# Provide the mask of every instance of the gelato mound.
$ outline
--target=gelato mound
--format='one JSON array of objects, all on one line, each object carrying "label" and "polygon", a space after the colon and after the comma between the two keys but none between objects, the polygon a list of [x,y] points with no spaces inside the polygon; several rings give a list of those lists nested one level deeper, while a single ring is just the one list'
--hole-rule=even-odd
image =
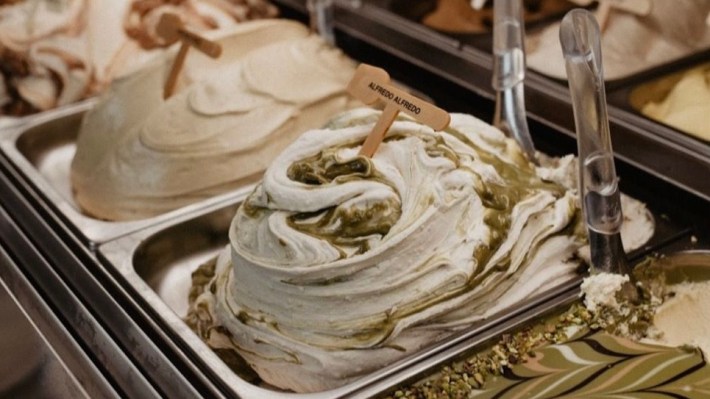
[{"label": "gelato mound", "polygon": [[301,24],[284,20],[263,20],[243,23],[226,30],[208,32],[223,46],[222,57],[216,61],[196,52],[189,55],[177,85],[176,94],[166,100],[162,97],[162,90],[174,55],[164,57],[139,72],[115,83],[96,107],[85,116],[77,142],[77,152],[70,168],[76,202],[90,215],[111,220],[131,220],[154,216],[256,181],[274,158],[303,131],[326,124],[330,116],[354,105],[344,89],[354,73],[355,64],[338,50],[329,46]]},{"label": "gelato mound", "polygon": [[248,1],[169,0],[80,0],[46,1],[26,0],[0,6],[0,114],[21,116],[69,104],[94,95],[104,90],[112,80],[128,74],[150,61],[167,44],[155,40],[155,30],[161,14],[167,11],[178,13],[192,29],[214,29],[229,26],[246,19],[274,16],[277,10],[261,0]]},{"label": "gelato mound", "polygon": [[[646,116],[671,126],[677,129],[710,142],[710,64],[705,64],[689,70],[671,79],[663,79],[647,89],[656,88],[662,96],[658,101],[649,101],[641,107],[641,112]],[[671,82],[672,86],[668,87]]]},{"label": "gelato mound", "polygon": [[[604,75],[606,80],[614,80],[624,78],[639,72],[695,53],[710,47],[710,27],[704,22],[710,10],[710,3],[706,0],[679,0],[675,1],[651,0],[650,14],[646,16],[639,16],[632,13],[616,9],[610,11],[606,28],[601,35]],[[559,40],[559,22],[531,35],[526,44],[527,53],[526,60],[528,67],[540,73],[559,79],[566,79],[565,65]]]},{"label": "gelato mound", "polygon": [[[539,168],[526,161],[518,145],[495,128],[469,115],[453,114],[450,127],[440,133],[403,116],[395,121],[373,159],[357,156],[359,148],[381,113],[368,109],[355,109],[334,119],[325,129],[308,131],[276,158],[261,182],[239,208],[230,228],[230,243],[213,265],[196,273],[187,322],[215,351],[236,350],[267,383],[299,392],[320,391],[338,387],[389,364],[453,333],[573,277],[581,263],[576,253],[585,244],[574,180],[576,168],[573,157],[547,161]],[[647,235],[648,220],[636,225],[641,235]]]}]

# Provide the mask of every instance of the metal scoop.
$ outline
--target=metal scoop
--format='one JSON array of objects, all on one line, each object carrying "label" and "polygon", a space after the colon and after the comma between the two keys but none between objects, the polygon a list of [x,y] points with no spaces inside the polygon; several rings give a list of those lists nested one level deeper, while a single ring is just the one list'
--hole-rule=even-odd
[{"label": "metal scoop", "polygon": [[316,32],[330,45],[335,45],[335,36],[333,22],[333,16],[334,0],[307,0],[307,7],[309,14],[309,20],[311,31]]},{"label": "metal scoop", "polygon": [[[585,10],[577,9],[569,12],[563,19],[560,29],[560,39],[566,63],[566,67],[574,112],[580,165],[580,174],[579,179],[582,204],[589,235],[592,266],[597,271],[619,274],[630,275],[631,270],[626,258],[621,239],[620,230],[623,221],[619,190],[612,151],[607,113],[603,75],[599,27],[594,15]],[[625,293],[631,298],[636,298],[638,294],[632,285],[627,285]]]},{"label": "metal scoop", "polygon": [[524,34],[524,29],[521,0],[494,0],[493,52],[494,59],[492,85],[496,92],[496,105],[493,124],[518,142],[529,161],[538,164],[535,154],[535,148],[528,129],[524,100],[525,55],[523,38]]}]

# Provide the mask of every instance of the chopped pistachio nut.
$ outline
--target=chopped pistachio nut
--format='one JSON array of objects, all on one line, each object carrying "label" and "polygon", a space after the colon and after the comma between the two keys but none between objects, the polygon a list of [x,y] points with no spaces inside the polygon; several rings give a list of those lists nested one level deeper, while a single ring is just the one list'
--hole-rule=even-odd
[{"label": "chopped pistachio nut", "polygon": [[581,302],[577,302],[557,317],[550,317],[539,323],[534,323],[513,334],[505,334],[494,344],[487,349],[464,360],[445,366],[434,375],[407,387],[403,387],[384,398],[429,399],[443,399],[466,398],[471,391],[482,388],[489,377],[502,375],[505,370],[523,362],[534,355],[534,350],[541,346],[565,342],[574,337],[566,335],[572,330],[579,334],[596,330],[604,330],[609,333],[636,339],[645,337],[656,309],[661,304],[662,292],[657,288],[663,284],[657,284],[659,274],[646,268],[642,280],[650,283],[645,284],[637,283],[641,298],[639,304],[631,304],[617,297],[620,306],[616,308],[601,306],[594,312],[589,311]]}]

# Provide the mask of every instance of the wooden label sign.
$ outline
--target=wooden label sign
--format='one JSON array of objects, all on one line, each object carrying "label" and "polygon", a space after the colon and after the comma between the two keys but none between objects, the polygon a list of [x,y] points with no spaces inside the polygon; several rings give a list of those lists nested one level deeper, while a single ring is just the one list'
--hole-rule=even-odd
[{"label": "wooden label sign", "polygon": [[399,112],[403,112],[411,116],[435,130],[442,130],[447,127],[450,121],[450,115],[446,111],[391,85],[389,75],[385,70],[366,64],[360,64],[347,88],[348,92],[354,97],[366,104],[371,105],[379,101],[383,102],[385,106],[382,115],[365,141],[360,151],[361,155],[372,157],[383,139],[387,131],[394,121]]},{"label": "wooden label sign", "polygon": [[165,40],[168,45],[180,40],[181,44],[179,51],[172,66],[164,87],[163,94],[163,98],[166,99],[172,95],[180,72],[184,64],[189,48],[193,47],[212,58],[218,58],[221,54],[222,50],[221,45],[205,38],[198,34],[184,27],[182,21],[178,15],[171,13],[163,13],[156,28],[157,34]]}]

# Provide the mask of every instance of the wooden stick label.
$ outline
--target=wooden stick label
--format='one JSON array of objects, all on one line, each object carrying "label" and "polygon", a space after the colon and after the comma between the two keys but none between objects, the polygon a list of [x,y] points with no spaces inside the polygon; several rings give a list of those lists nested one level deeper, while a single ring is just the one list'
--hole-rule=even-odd
[{"label": "wooden stick label", "polygon": [[198,34],[191,31],[184,27],[182,21],[177,14],[169,13],[164,13],[161,18],[157,26],[156,31],[167,43],[171,44],[178,40],[181,40],[181,46],[170,71],[163,90],[163,98],[167,99],[173,94],[178,76],[184,64],[189,48],[193,47],[212,58],[218,58],[221,54],[222,49],[220,44],[207,39]]},{"label": "wooden stick label", "polygon": [[361,155],[372,157],[395,119],[399,112],[403,112],[411,116],[435,130],[442,130],[447,127],[450,121],[450,115],[446,111],[391,85],[389,76],[386,70],[362,63],[357,69],[353,78],[347,88],[350,94],[367,105],[371,105],[379,101],[383,102],[385,106],[381,117],[366,140],[360,151]]}]

